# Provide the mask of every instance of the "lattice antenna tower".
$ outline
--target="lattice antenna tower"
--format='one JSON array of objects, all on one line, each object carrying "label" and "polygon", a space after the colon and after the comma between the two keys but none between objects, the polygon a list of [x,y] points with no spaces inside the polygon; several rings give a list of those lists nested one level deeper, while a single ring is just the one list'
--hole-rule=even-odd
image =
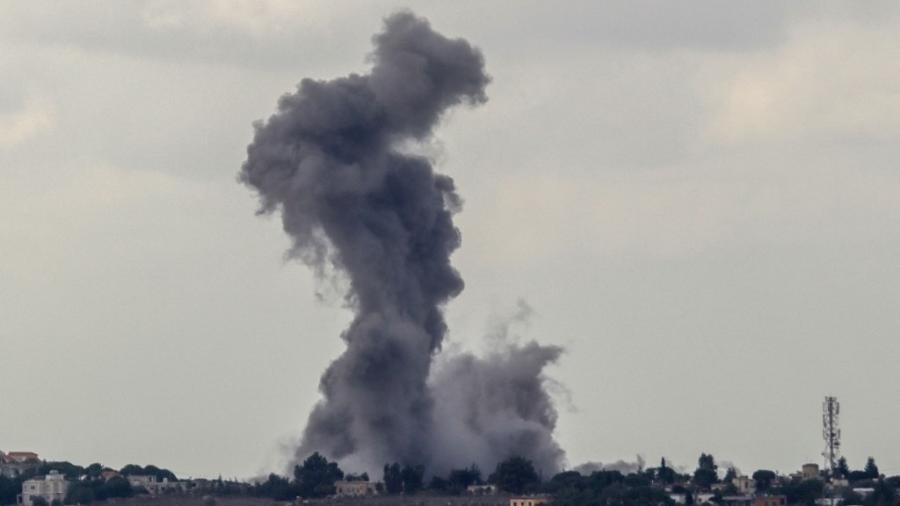
[{"label": "lattice antenna tower", "polygon": [[840,454],[841,438],[841,431],[839,427],[840,404],[834,396],[826,396],[823,405],[823,438],[826,444],[823,454],[825,461],[825,468],[830,470],[833,477],[835,475],[835,471]]}]

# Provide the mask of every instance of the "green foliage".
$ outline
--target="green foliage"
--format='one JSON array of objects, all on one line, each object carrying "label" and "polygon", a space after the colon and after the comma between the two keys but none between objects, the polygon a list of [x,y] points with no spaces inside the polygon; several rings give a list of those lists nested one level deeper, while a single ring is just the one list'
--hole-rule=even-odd
[{"label": "green foliage", "polygon": [[251,491],[253,495],[271,498],[277,501],[285,501],[294,499],[299,493],[296,487],[286,478],[273,473],[269,475],[267,481],[256,484]]},{"label": "green foliage", "polygon": [[668,466],[665,458],[663,457],[661,460],[660,466],[656,470],[655,475],[658,480],[665,484],[671,484],[675,482],[676,478],[676,472],[672,468]]},{"label": "green foliage", "polygon": [[101,480],[97,480],[100,482],[99,486],[95,491],[96,498],[99,500],[110,498],[123,498],[130,497],[135,494],[127,479],[121,476],[115,476],[104,482]]},{"label": "green foliage", "polygon": [[[588,476],[584,476],[574,470],[557,474],[543,485],[543,491],[552,495],[554,502],[557,506],[597,506],[603,504],[606,500],[614,501],[631,506],[634,501],[638,501],[647,494],[640,493],[633,495],[626,494],[626,490],[632,490],[626,483],[630,477],[633,483],[646,483],[647,477],[635,475],[624,476],[618,471],[597,471]],[[650,488],[642,484],[637,487],[641,489]],[[640,477],[635,481],[633,477]]]},{"label": "green foliage", "polygon": [[717,466],[712,455],[708,454],[702,453],[698,460],[698,467],[695,471],[692,479],[694,484],[703,489],[707,489],[713,484],[718,482]]},{"label": "green foliage", "polygon": [[159,481],[166,479],[170,481],[177,481],[177,476],[169,470],[160,468],[154,465],[148,465],[144,467],[134,464],[130,464],[123,467],[119,472],[124,476],[154,476]]},{"label": "green foliage", "polygon": [[737,478],[737,472],[735,468],[730,466],[727,470],[725,477],[723,478],[723,482],[729,483],[736,478]]},{"label": "green foliage", "polygon": [[335,462],[330,462],[323,456],[316,452],[305,460],[302,465],[295,466],[294,475],[299,495],[305,498],[322,497],[334,494],[334,482],[343,478],[344,474]]},{"label": "green foliage", "polygon": [[836,464],[835,471],[835,477],[840,478],[848,478],[850,471],[845,457],[841,456],[838,460]]},{"label": "green foliage", "polygon": [[439,476],[433,476],[428,488],[431,491],[449,495],[459,495],[465,492],[468,486],[482,484],[481,470],[474,464],[467,468],[455,469],[451,470],[446,478]]},{"label": "green foliage", "polygon": [[540,484],[540,479],[534,467],[532,462],[521,457],[512,457],[500,463],[499,462],[494,472],[489,478],[490,482],[496,484],[500,490],[510,493],[516,494],[520,494],[537,489]]},{"label": "green foliage", "polygon": [[22,486],[22,478],[9,478],[4,476],[0,476],[0,504],[16,504],[17,495],[20,493]]},{"label": "green foliage", "polygon": [[418,465],[417,466],[405,465],[401,471],[401,475],[404,493],[408,495],[413,495],[423,488],[424,466]]},{"label": "green foliage", "polygon": [[659,506],[666,505],[670,506],[674,505],[674,501],[662,490],[647,486],[637,487],[628,487],[623,484],[613,484],[603,490],[599,499],[601,504],[608,506]]},{"label": "green foliage", "polygon": [[94,489],[89,482],[75,482],[69,489],[65,499],[65,504],[77,504],[84,505],[89,504],[94,501],[96,497],[95,494]]},{"label": "green foliage", "polygon": [[482,483],[482,477],[481,472],[477,465],[473,464],[467,468],[451,470],[448,477],[448,481],[451,488],[459,488],[463,490],[472,485],[477,485]]},{"label": "green foliage", "polygon": [[442,494],[449,494],[458,495],[458,493],[453,493],[450,491],[449,482],[448,480],[437,475],[434,475],[429,483],[428,488],[430,491]]},{"label": "green foliage", "polygon": [[776,478],[776,473],[770,470],[760,469],[752,474],[752,478],[755,482],[756,490],[762,492],[767,491],[770,489]]},{"label": "green foliage", "polygon": [[786,484],[779,488],[773,489],[775,494],[781,494],[786,496],[788,504],[803,504],[809,506],[815,506],[815,500],[823,497],[824,487],[824,483],[820,480],[815,480],[796,481]]},{"label": "green foliage", "polygon": [[877,466],[873,457],[868,457],[867,462],[864,469],[864,472],[869,479],[877,479],[880,475],[879,470]]},{"label": "green foliage", "polygon": [[403,479],[399,463],[395,463],[391,464],[385,464],[383,472],[383,480],[386,493],[391,494],[400,494],[403,490]]},{"label": "green foliage", "polygon": [[867,497],[865,499],[863,503],[866,506],[894,506],[900,503],[900,498],[895,488],[887,483],[883,480],[880,480],[873,485],[874,491]]}]

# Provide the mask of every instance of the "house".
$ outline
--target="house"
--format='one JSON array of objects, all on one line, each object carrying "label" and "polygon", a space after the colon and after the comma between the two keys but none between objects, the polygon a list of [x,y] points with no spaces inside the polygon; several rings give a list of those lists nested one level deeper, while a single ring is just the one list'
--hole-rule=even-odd
[{"label": "house", "polygon": [[731,482],[737,490],[739,494],[744,495],[748,495],[754,493],[756,488],[755,482],[752,478],[745,476],[738,476],[733,478]]},{"label": "house", "polygon": [[105,481],[107,481],[112,478],[120,476],[120,473],[112,469],[103,469],[100,474],[101,478]]},{"label": "house", "polygon": [[711,504],[715,504],[715,494],[706,492],[701,492],[694,495],[694,502],[696,505]]},{"label": "house", "polygon": [[337,496],[346,497],[354,497],[376,495],[377,491],[376,484],[366,480],[356,480],[352,481],[340,480],[334,483]]},{"label": "house", "polygon": [[754,496],[750,495],[735,495],[733,496],[724,496],[719,504],[722,506],[753,506]]},{"label": "house", "polygon": [[874,493],[875,489],[871,487],[852,487],[852,492],[858,495],[864,499],[870,495]]},{"label": "house", "polygon": [[754,498],[752,506],[787,506],[787,501],[786,496],[782,495],[761,495]]},{"label": "house", "polygon": [[10,478],[15,478],[29,471],[38,467],[41,463],[38,454],[33,452],[12,452],[6,453],[0,452],[0,475]]},{"label": "house", "polygon": [[49,504],[55,501],[61,504],[64,500],[70,484],[58,471],[51,471],[48,475],[34,478],[24,481],[22,485],[22,492],[17,498],[17,503],[23,506],[33,506],[34,502],[37,498],[42,498]]},{"label": "house", "polygon": [[157,480],[157,477],[153,475],[129,475],[127,478],[130,485],[134,488],[141,488],[147,491],[151,495],[158,495],[166,493],[183,492],[187,491],[188,483],[183,481],[170,481],[166,477],[161,481]]},{"label": "house", "polygon": [[509,506],[537,506],[551,503],[551,499],[549,496],[541,495],[535,496],[511,497],[509,501]]},{"label": "house", "polygon": [[147,490],[147,492],[153,494],[151,490],[155,490],[156,486],[156,476],[152,475],[128,475],[127,479],[132,488],[141,488]]},{"label": "house", "polygon": [[482,485],[469,485],[467,488],[467,493],[470,495],[493,495],[497,494],[498,490],[496,485],[490,484],[486,484]]},{"label": "house", "polygon": [[686,505],[687,501],[687,497],[685,493],[668,493],[669,497],[675,504],[680,505]]},{"label": "house", "polygon": [[818,464],[812,463],[806,463],[801,468],[801,473],[802,479],[807,480],[819,479],[820,475],[820,470]]}]

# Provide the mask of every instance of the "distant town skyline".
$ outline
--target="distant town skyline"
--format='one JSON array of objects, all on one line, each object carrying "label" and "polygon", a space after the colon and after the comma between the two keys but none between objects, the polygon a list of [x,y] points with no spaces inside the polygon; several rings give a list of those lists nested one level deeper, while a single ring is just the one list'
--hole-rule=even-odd
[{"label": "distant town skyline", "polygon": [[447,351],[490,352],[498,337],[564,347],[559,363],[547,369],[559,419],[555,434],[570,469],[584,463],[666,459],[691,469],[703,451],[748,472],[765,467],[787,472],[822,460],[821,402],[829,394],[842,401],[843,454],[855,469],[874,456],[884,474],[900,474],[900,394],[895,375],[900,354],[900,267],[899,174],[900,119],[900,6],[894,2],[696,2],[688,6],[653,0],[566,3],[345,1],[9,2],[0,8],[0,153],[0,355],[0,451],[37,451],[43,458],[112,465],[160,463],[182,476],[255,476],[283,469],[317,400],[320,375],[345,346],[338,336],[353,317],[342,301],[346,279],[319,277],[284,255],[290,244],[277,219],[255,217],[257,198],[236,180],[256,122],[274,113],[277,99],[306,78],[325,80],[370,70],[371,37],[390,13],[408,7],[447,35],[463,37],[481,50],[490,79],[483,106],[454,109],[429,143],[406,147],[429,156],[439,171],[452,177],[464,201],[455,219],[463,242],[451,258],[466,288],[446,306]]}]

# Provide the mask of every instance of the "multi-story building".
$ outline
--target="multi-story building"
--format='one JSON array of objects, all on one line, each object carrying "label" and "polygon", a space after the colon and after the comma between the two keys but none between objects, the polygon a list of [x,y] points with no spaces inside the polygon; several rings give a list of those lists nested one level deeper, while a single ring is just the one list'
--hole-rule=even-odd
[{"label": "multi-story building", "polygon": [[42,498],[48,504],[56,502],[62,505],[71,482],[66,481],[64,476],[55,471],[51,471],[48,475],[34,478],[24,481],[22,485],[22,492],[18,497],[18,503],[24,506],[33,506],[35,502],[38,498]]}]

